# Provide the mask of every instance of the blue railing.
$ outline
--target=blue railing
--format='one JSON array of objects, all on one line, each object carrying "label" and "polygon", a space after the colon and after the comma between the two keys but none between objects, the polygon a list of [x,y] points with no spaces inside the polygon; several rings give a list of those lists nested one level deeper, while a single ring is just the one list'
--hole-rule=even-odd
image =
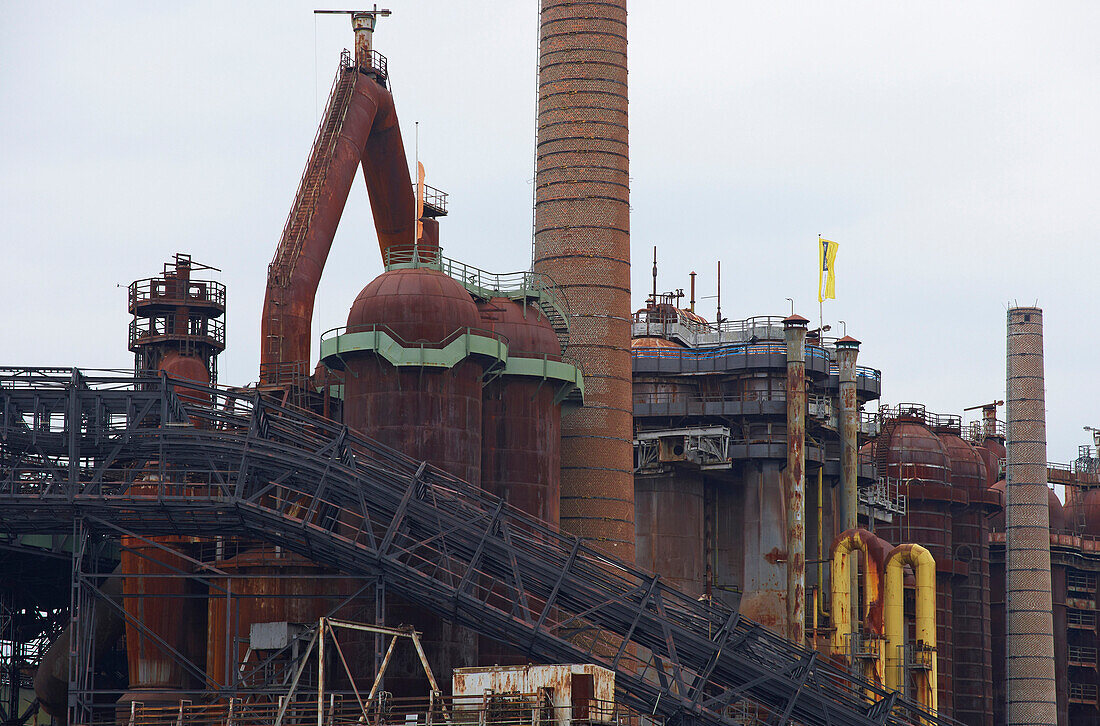
[{"label": "blue railing", "polygon": [[[765,354],[786,355],[786,346],[783,342],[767,343],[745,344],[710,348],[637,347],[631,349],[632,358],[638,359],[651,358],[669,358],[702,360],[719,358],[732,355],[761,355]],[[817,346],[806,346],[805,350],[807,361],[817,360],[828,361],[829,357],[826,350]]]}]

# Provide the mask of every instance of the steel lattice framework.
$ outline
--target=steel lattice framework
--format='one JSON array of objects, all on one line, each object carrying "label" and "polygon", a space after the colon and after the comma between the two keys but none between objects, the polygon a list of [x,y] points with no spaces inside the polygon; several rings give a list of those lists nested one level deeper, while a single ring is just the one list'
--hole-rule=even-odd
[{"label": "steel lattice framework", "polygon": [[[353,576],[384,578],[387,589],[440,615],[525,651],[534,661],[591,662],[615,669],[620,699],[642,712],[662,715],[672,723],[733,724],[732,709],[747,702],[776,724],[937,724],[954,722],[863,681],[716,603],[702,603],[665,585],[658,576],[616,560],[524,514],[476,487],[360,436],[341,425],[308,412],[269,403],[253,393],[187,386],[161,378],[63,369],[8,369],[0,370],[0,532],[72,532],[75,526],[109,534],[121,528],[146,536],[239,534],[268,541]],[[157,495],[128,493],[130,483],[137,481],[160,481]]]}]

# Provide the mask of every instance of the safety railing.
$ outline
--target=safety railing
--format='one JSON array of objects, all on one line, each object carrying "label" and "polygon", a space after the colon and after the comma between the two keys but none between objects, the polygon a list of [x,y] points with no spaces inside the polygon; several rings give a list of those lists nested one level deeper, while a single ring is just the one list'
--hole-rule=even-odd
[{"label": "safety railing", "polygon": [[1082,593],[1091,596],[1095,596],[1097,589],[1097,575],[1093,573],[1077,571],[1068,571],[1066,577],[1066,585],[1068,593]]},{"label": "safety railing", "polygon": [[[21,461],[17,467],[0,467],[0,525],[12,532],[70,531],[88,521],[108,531],[127,530],[142,536],[205,536],[235,522],[242,533],[321,561],[336,562],[344,573],[360,577],[382,573],[389,591],[497,640],[522,644],[530,658],[547,662],[593,662],[616,670],[617,694],[634,708],[668,717],[689,714],[698,725],[722,726],[726,708],[737,701],[754,700],[783,722],[850,725],[948,723],[905,698],[888,694],[713,601],[707,603],[668,587],[660,578],[617,560],[513,508],[484,491],[317,416],[269,403],[259,396],[152,377],[132,378],[125,390],[100,391],[109,381],[75,372],[34,390],[5,390],[1,376],[0,461]],[[46,439],[26,424],[40,410],[69,412],[71,428]],[[213,496],[185,500],[158,491],[183,477],[210,485]],[[158,495],[127,493],[127,483],[137,478],[156,483]],[[505,591],[519,594],[504,605],[490,595]],[[274,503],[270,495],[283,490],[285,505]],[[75,669],[85,672],[82,652],[78,649]],[[84,704],[86,690],[73,694]]]},{"label": "safety railing", "polygon": [[1097,665],[1097,648],[1093,647],[1073,645],[1069,645],[1067,652],[1067,661],[1069,665],[1095,668]]},{"label": "safety railing", "polygon": [[184,291],[179,280],[155,277],[135,281],[129,285],[128,291],[129,309],[134,313],[138,307],[155,304],[213,307],[224,311],[226,303],[226,288],[224,284],[210,280],[191,280]]},{"label": "safety railing", "polygon": [[1080,610],[1069,608],[1067,611],[1067,625],[1071,628],[1090,630],[1095,630],[1097,620],[1095,611]]},{"label": "safety railing", "polygon": [[632,319],[632,336],[637,337],[657,336],[677,340],[691,347],[711,347],[751,341],[768,340],[783,341],[783,316],[756,316],[740,320],[725,320],[720,323],[711,323],[699,320],[695,315],[682,310],[660,307],[653,310],[647,309],[636,312]]},{"label": "safety railing", "polygon": [[135,347],[169,340],[173,341],[188,342],[208,345],[219,350],[224,350],[226,341],[225,322],[219,318],[190,318],[182,323],[182,328],[177,329],[177,321],[175,313],[166,315],[148,318],[138,318],[131,321],[129,327],[129,344],[131,351]]},{"label": "safety railing", "polygon": [[1097,700],[1098,694],[1098,686],[1094,684],[1081,683],[1070,681],[1068,693],[1070,701],[1074,702],[1094,704]]},{"label": "safety railing", "polygon": [[[782,343],[756,343],[697,349],[658,347],[632,347],[631,354],[633,359],[663,358],[704,360],[713,359],[734,355],[786,355],[786,346]],[[814,346],[806,346],[805,351],[807,361],[817,360],[828,361],[827,352],[822,348]]]},{"label": "safety railing", "polygon": [[381,333],[386,335],[403,348],[410,349],[439,349],[443,348],[467,335],[489,338],[507,346],[508,339],[505,335],[481,328],[467,327],[458,328],[439,341],[407,341],[387,325],[381,324],[342,326],[325,331],[320,338],[322,342],[347,334],[360,333]]},{"label": "safety railing", "polygon": [[530,271],[521,271],[505,273],[490,272],[444,256],[438,247],[397,246],[386,249],[384,262],[387,270],[406,268],[428,268],[440,271],[462,284],[473,296],[485,299],[501,297],[517,300],[530,300],[537,304],[559,335],[559,341],[568,336],[569,324],[569,303],[565,292],[546,274]]},{"label": "safety railing", "polygon": [[[430,216],[445,216],[447,213],[447,207],[448,193],[424,183],[424,203],[425,209],[432,213]],[[413,188],[415,193],[418,185],[414,181]]]},{"label": "safety railing", "polygon": [[[856,366],[855,375],[858,383],[860,379],[881,382],[881,371],[867,366]],[[834,362],[830,364],[829,371],[830,375],[839,375],[839,366]]]},{"label": "safety railing", "polygon": [[992,435],[1002,438],[1006,438],[1007,430],[1006,423],[1001,420],[994,421],[991,427],[986,425],[984,421],[979,420],[965,424],[964,431],[965,438],[972,442],[979,443],[988,435]]},{"label": "safety railing", "polygon": [[216,703],[196,703],[186,699],[174,704],[148,704],[138,701],[131,702],[128,716],[121,717],[123,726],[269,726],[279,721],[283,724],[305,724],[379,726],[452,726],[456,724],[484,726],[568,726],[572,724],[614,724],[618,726],[662,726],[663,717],[642,714],[621,703],[590,698],[567,704],[554,701],[552,692],[545,691],[538,693],[490,693],[474,696],[436,696],[424,698],[394,698],[387,692],[362,703],[352,693],[330,694],[324,701],[319,715],[317,697],[304,693],[289,703],[284,703],[284,699],[255,701],[245,698],[226,699]]},{"label": "safety railing", "polygon": [[340,64],[331,86],[326,109],[319,123],[311,148],[311,153],[295,193],[294,202],[283,228],[278,247],[268,269],[269,278],[281,286],[288,285],[303,243],[305,231],[310,227],[319,191],[327,177],[328,163],[332,156],[357,76],[348,72],[352,65],[352,55],[345,48],[341,54]]}]

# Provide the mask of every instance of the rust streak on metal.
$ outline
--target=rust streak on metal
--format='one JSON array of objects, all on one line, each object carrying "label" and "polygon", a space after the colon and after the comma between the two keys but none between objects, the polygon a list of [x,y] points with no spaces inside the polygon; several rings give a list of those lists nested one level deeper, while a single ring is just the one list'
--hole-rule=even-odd
[{"label": "rust streak on metal", "polygon": [[787,520],[787,638],[800,645],[804,644],[805,630],[805,432],[806,402],[805,343],[807,319],[793,315],[784,320],[787,360],[786,396],[787,402],[787,464],[784,476]]},{"label": "rust streak on metal", "polygon": [[278,384],[279,371],[289,365],[302,376],[308,372],[311,342],[311,320],[318,284],[357,169],[362,167],[381,250],[413,243],[415,199],[392,95],[380,82],[362,72],[359,61],[349,67],[341,66],[305,172],[269,271],[261,324],[261,383]]}]

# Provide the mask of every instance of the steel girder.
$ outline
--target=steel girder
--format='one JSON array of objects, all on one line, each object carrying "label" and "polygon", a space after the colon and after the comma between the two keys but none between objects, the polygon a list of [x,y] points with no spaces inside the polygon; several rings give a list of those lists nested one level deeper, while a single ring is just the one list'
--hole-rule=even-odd
[{"label": "steel girder", "polygon": [[[172,383],[165,378],[83,373],[75,370],[0,369],[0,532],[71,532],[75,521],[94,530],[103,521],[147,536],[237,534],[265,540],[351,575],[383,578],[388,589],[436,613],[524,651],[531,659],[547,662],[591,662],[615,669],[620,698],[639,711],[661,715],[673,723],[731,725],[733,707],[749,703],[775,723],[830,724],[949,724],[953,721],[867,683],[716,603],[702,603],[665,585],[658,576],[613,558],[528,516],[476,487],[308,412],[266,402],[256,394]],[[159,482],[157,494],[131,494],[128,485],[137,479]]]}]

